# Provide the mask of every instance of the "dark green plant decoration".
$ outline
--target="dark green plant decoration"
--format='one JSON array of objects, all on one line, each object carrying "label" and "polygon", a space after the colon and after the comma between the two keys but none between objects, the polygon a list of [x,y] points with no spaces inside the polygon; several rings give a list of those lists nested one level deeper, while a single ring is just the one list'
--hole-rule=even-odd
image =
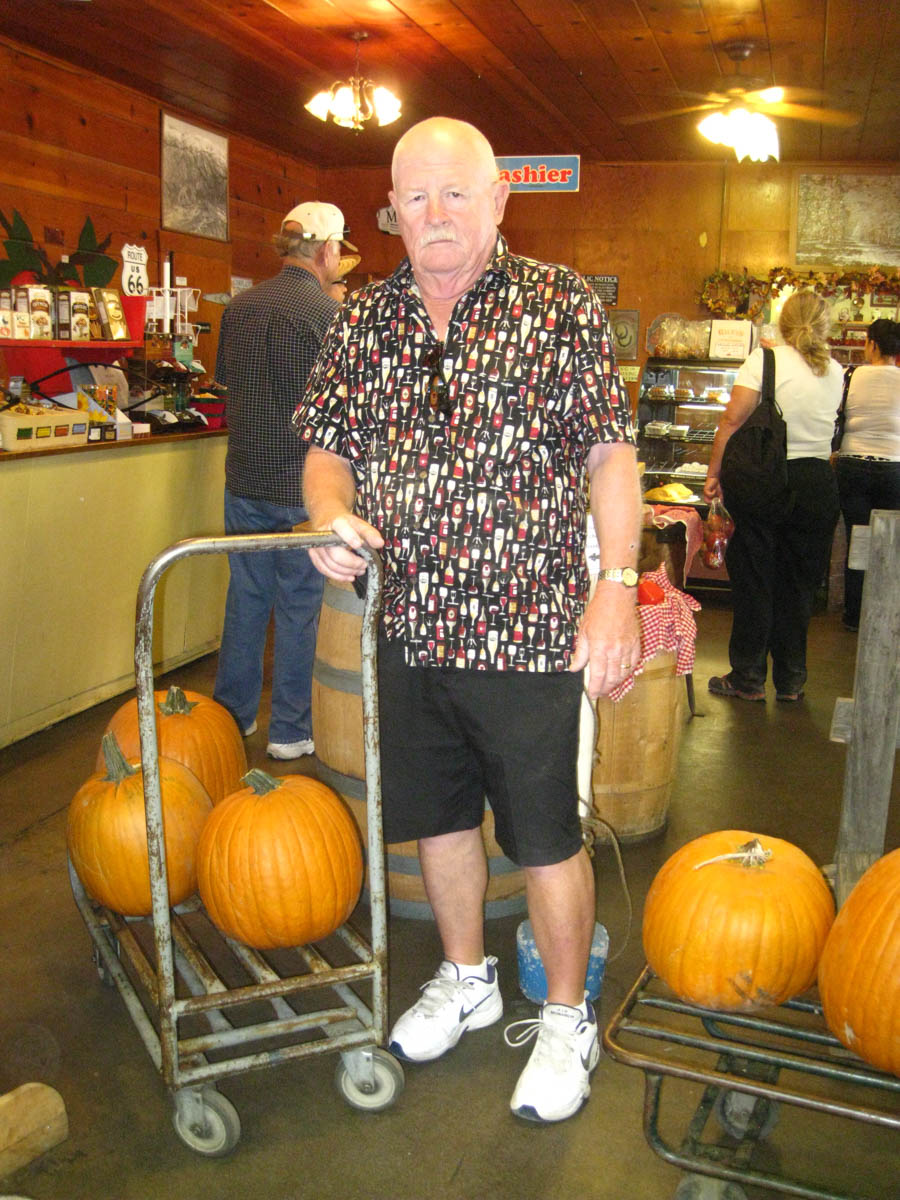
[{"label": "dark green plant decoration", "polygon": [[80,234],[76,251],[68,256],[68,261],[52,263],[43,247],[36,243],[26,222],[18,210],[13,210],[12,222],[0,210],[0,221],[6,233],[4,244],[8,258],[0,260],[0,287],[8,287],[19,273],[25,271],[34,273],[37,282],[52,286],[74,285],[85,286],[105,286],[111,281],[119,266],[119,261],[105,253],[112,238],[111,233],[99,244],[91,217],[86,218]]}]

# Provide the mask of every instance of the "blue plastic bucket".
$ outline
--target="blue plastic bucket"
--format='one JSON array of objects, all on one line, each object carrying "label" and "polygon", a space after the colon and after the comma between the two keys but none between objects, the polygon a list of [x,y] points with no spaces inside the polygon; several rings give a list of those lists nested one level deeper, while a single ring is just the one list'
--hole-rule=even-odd
[{"label": "blue plastic bucket", "polygon": [[[547,984],[546,975],[534,937],[530,920],[526,919],[517,928],[517,952],[520,988],[526,998],[535,1003],[543,1003],[547,997]],[[593,1002],[600,994],[608,951],[609,941],[607,930],[601,923],[595,923],[585,983],[585,989]]]}]

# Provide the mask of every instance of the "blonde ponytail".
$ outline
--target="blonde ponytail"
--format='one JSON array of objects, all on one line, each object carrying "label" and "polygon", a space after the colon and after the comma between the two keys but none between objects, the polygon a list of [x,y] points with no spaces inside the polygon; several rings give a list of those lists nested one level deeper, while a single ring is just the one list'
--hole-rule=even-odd
[{"label": "blonde ponytail", "polygon": [[779,328],[784,341],[795,348],[805,360],[814,374],[818,376],[825,376],[831,356],[827,339],[832,327],[828,307],[823,299],[813,291],[801,291],[793,294],[785,303],[779,319]]}]

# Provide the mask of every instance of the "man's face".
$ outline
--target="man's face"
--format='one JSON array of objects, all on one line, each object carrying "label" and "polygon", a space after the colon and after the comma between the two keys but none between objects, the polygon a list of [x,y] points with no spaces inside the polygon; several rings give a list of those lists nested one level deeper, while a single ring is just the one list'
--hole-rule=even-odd
[{"label": "man's face", "polygon": [[482,271],[495,246],[497,225],[502,217],[508,188],[493,179],[492,165],[477,154],[466,140],[432,136],[417,138],[394,164],[394,188],[390,195],[405,246],[415,273],[477,277]]}]

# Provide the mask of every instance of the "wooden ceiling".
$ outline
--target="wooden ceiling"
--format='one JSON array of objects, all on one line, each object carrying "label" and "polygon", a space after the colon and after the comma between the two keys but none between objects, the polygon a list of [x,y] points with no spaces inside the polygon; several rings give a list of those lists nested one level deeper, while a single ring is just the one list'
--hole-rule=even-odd
[{"label": "wooden ceiling", "polygon": [[[131,86],[198,122],[247,137],[324,166],[386,164],[399,132],[427,115],[444,114],[474,122],[488,135],[497,154],[573,153],[603,161],[698,161],[732,157],[696,134],[697,112],[630,124],[634,116],[696,105],[711,90],[722,92],[737,69],[722,45],[739,38],[757,46],[738,71],[760,85],[813,90],[824,107],[856,113],[860,122],[846,128],[778,117],[782,162],[836,162],[895,161],[900,143],[900,0],[1,0],[0,31],[11,39]],[[356,30],[368,35],[361,48],[361,72],[401,96],[404,114],[393,126],[356,133],[320,123],[303,109],[311,94],[353,73]]]}]

